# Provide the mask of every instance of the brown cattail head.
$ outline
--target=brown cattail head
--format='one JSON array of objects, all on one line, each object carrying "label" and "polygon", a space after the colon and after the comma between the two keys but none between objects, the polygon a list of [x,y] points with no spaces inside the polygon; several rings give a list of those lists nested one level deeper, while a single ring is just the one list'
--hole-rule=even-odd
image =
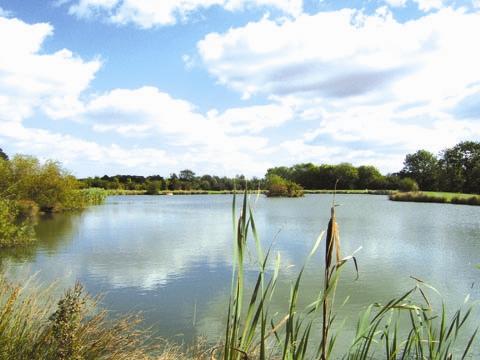
[{"label": "brown cattail head", "polygon": [[329,221],[327,232],[326,241],[326,251],[325,262],[327,270],[331,265],[331,261],[334,249],[335,249],[336,258],[336,262],[339,263],[341,258],[340,251],[340,243],[338,225],[336,221],[335,210],[335,206],[331,206],[331,217]]}]

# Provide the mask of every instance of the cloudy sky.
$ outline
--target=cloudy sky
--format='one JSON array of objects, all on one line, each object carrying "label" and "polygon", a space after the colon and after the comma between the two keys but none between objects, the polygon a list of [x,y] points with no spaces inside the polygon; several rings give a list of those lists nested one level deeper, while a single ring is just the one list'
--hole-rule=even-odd
[{"label": "cloudy sky", "polygon": [[59,160],[77,176],[125,173],[166,175],[189,167],[197,173],[263,175],[268,167],[302,162],[372,164],[387,172],[399,170],[406,153],[425,148],[435,153],[461,140],[480,140],[480,1],[428,0],[368,0],[362,1],[302,0],[0,0],[0,147],[9,154],[21,153]]}]

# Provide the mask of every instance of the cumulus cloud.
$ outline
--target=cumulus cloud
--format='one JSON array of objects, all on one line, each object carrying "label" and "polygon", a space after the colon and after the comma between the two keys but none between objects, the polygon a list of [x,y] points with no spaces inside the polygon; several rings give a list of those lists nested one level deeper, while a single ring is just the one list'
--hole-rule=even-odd
[{"label": "cumulus cloud", "polygon": [[[382,8],[370,16],[353,8],[302,16],[279,23],[266,18],[226,32],[209,34],[197,44],[199,54],[209,72],[221,83],[239,92],[246,98],[261,95],[289,105],[296,109],[300,118],[311,121],[311,132],[325,135],[314,145],[305,138],[287,140],[282,146],[296,159],[318,159],[320,154],[327,159],[353,157],[352,162],[375,162],[384,169],[393,170],[401,166],[400,157],[421,147],[436,151],[464,139],[478,138],[480,131],[477,120],[480,77],[477,65],[480,61],[480,49],[475,46],[475,34],[480,33],[480,14],[446,8],[403,23],[396,20],[388,10]],[[335,157],[334,149],[343,152],[342,156]],[[358,144],[363,144],[362,153],[357,150]],[[389,166],[379,158],[388,158]],[[389,143],[389,153],[383,153]],[[463,116],[457,116],[464,107]]]},{"label": "cumulus cloud", "polygon": [[113,23],[122,25],[133,24],[142,28],[150,28],[156,26],[163,26],[176,24],[179,21],[185,21],[195,12],[215,6],[221,7],[228,11],[238,11],[250,8],[274,8],[288,15],[297,16],[302,12],[302,0],[178,0],[174,1],[158,0],[79,0],[69,6],[69,13],[75,15],[80,18],[86,18],[99,17]]},{"label": "cumulus cloud", "polygon": [[80,94],[86,89],[102,64],[99,60],[84,61],[69,50],[63,49],[51,54],[45,54],[40,51],[43,43],[47,37],[53,35],[53,29],[51,25],[46,23],[28,24],[18,19],[0,17],[0,45],[2,52],[0,59],[0,119],[19,121],[28,116],[38,109],[54,118],[66,117],[78,111],[81,106],[79,99]]},{"label": "cumulus cloud", "polygon": [[[278,126],[292,118],[293,114],[288,108],[274,104],[241,108],[233,108],[223,112],[213,109],[207,114],[202,114],[188,101],[176,99],[154,87],[143,87],[136,89],[114,89],[102,94],[87,94],[90,84],[102,63],[98,60],[86,61],[67,49],[51,53],[45,52],[42,47],[46,38],[53,35],[53,27],[48,23],[28,24],[20,20],[0,17],[0,44],[2,51],[0,62],[0,139],[18,152],[35,154],[43,158],[56,158],[67,165],[90,164],[90,172],[93,164],[103,164],[105,169],[120,169],[129,168],[136,172],[149,173],[154,168],[180,169],[184,167],[199,168],[203,171],[232,174],[246,172],[261,174],[270,164],[258,158],[255,163],[251,160],[266,149],[269,140],[260,134],[265,129]],[[74,121],[90,139],[86,140],[74,135],[44,129],[51,120]],[[143,138],[156,139],[157,146],[145,146],[134,140]],[[110,140],[101,142],[90,140],[98,138],[99,133]],[[27,119],[34,121],[28,125],[24,124]]]}]

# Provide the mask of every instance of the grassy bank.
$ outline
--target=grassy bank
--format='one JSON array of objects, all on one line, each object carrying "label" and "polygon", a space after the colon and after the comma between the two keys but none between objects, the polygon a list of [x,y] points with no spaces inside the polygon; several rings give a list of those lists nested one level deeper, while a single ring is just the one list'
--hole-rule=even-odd
[{"label": "grassy bank", "polygon": [[332,194],[336,193],[337,194],[361,194],[380,195],[389,195],[393,193],[393,191],[391,190],[367,190],[369,189],[361,190],[343,190],[338,190],[304,190],[305,194]]},{"label": "grassy bank", "polygon": [[476,205],[480,205],[480,195],[476,195],[459,193],[437,192],[404,192],[406,193],[397,192],[389,196],[389,199],[393,201],[415,202],[438,203],[449,203],[453,204]]}]

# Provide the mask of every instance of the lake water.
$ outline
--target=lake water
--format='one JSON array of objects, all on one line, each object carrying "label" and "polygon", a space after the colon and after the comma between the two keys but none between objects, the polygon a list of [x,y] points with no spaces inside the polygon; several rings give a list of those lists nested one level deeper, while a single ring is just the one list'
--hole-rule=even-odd
[{"label": "lake water", "polygon": [[[198,334],[214,340],[222,334],[230,285],[232,258],[232,242],[231,195],[200,195],[193,196],[110,196],[104,205],[92,207],[80,213],[55,215],[41,220],[37,227],[38,244],[28,249],[0,252],[0,265],[12,278],[23,279],[33,273],[44,284],[56,279],[61,286],[70,286],[78,279],[91,294],[104,294],[103,306],[113,312],[142,312],[148,325],[152,325],[159,335],[187,342]],[[346,256],[358,248],[359,278],[356,282],[353,265],[346,265],[337,297],[339,303],[350,293],[350,300],[340,311],[341,318],[356,319],[360,310],[375,301],[383,301],[401,294],[415,284],[410,275],[422,279],[437,288],[448,305],[453,308],[460,305],[468,293],[474,299],[480,299],[480,271],[474,267],[480,262],[480,207],[456,205],[391,202],[384,196],[360,195],[337,195],[337,214],[343,252]],[[255,217],[260,236],[265,246],[272,244],[274,251],[281,253],[282,263],[280,282],[274,305],[278,310],[286,307],[290,283],[299,270],[319,233],[326,228],[332,199],[331,195],[308,195],[298,199],[271,199],[261,196],[255,204]],[[308,266],[303,283],[303,305],[308,304],[315,296],[322,280],[322,256],[320,251]],[[253,277],[255,267],[252,254],[250,270]],[[347,324],[345,332],[353,331]]]}]

